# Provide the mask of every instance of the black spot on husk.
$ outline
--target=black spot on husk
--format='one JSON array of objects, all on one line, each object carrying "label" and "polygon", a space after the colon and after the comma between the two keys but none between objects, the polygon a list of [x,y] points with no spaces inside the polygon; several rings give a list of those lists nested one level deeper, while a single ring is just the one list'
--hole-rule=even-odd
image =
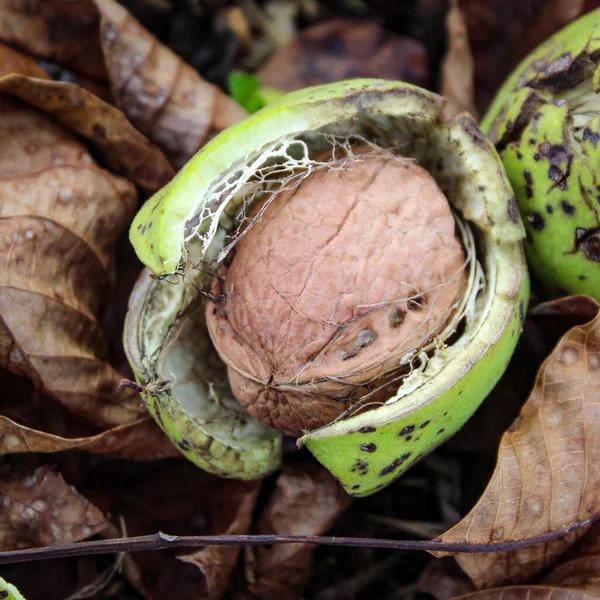
[{"label": "black spot on husk", "polygon": [[413,454],[409,452],[402,455],[391,463],[385,467],[379,472],[379,476],[383,477],[390,474],[397,469]]},{"label": "black spot on husk", "polygon": [[532,212],[527,218],[533,229],[540,231],[545,228],[545,221],[542,215],[537,212]]},{"label": "black spot on husk", "polygon": [[600,228],[590,230],[586,230],[578,227],[575,232],[575,251],[582,251],[588,260],[595,262],[600,262]]},{"label": "black spot on husk", "polygon": [[575,213],[576,210],[574,206],[566,200],[562,200],[561,199],[560,204],[562,210],[566,215],[571,216]]},{"label": "black spot on husk", "polygon": [[367,443],[369,444],[361,444],[359,447],[361,451],[372,453],[376,451],[378,449],[377,448],[376,444],[372,443]]}]

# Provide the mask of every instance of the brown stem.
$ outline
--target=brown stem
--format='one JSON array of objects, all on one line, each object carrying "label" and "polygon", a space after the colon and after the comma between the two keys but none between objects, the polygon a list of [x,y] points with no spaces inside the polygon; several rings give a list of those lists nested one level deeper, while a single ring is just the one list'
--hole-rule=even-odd
[{"label": "brown stem", "polygon": [[600,512],[587,519],[576,522],[555,531],[519,540],[493,543],[450,543],[433,540],[424,541],[324,536],[266,535],[181,536],[173,536],[159,532],[157,534],[130,538],[84,542],[30,549],[0,552],[0,564],[7,564],[79,556],[84,556],[125,552],[152,551],[171,548],[214,546],[253,546],[295,543],[305,543],[332,546],[381,548],[408,551],[433,551],[459,553],[507,552],[552,541],[582,528],[587,527],[600,519]]}]

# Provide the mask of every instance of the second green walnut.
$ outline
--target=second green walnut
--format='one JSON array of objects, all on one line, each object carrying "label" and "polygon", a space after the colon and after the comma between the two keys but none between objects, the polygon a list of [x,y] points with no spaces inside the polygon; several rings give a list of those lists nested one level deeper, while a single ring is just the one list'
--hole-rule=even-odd
[{"label": "second green walnut", "polygon": [[600,135],[600,8],[577,20],[542,44],[518,66],[502,87],[482,123],[482,128],[496,144],[514,191],[527,231],[525,249],[532,275],[544,291],[552,296],[586,294],[600,300]]},{"label": "second green walnut", "polygon": [[297,437],[352,495],[365,496],[385,486],[462,426],[500,378],[514,349],[526,307],[528,286],[521,241],[525,234],[499,157],[468,114],[445,121],[443,98],[410,85],[379,80],[353,80],[291,93],[216,137],[185,166],[175,179],[145,204],[131,228],[131,238],[138,254],[154,275],[143,274],[131,298],[125,336],[126,350],[152,415],[183,453],[202,468],[223,476],[252,480],[278,468],[282,435]]}]

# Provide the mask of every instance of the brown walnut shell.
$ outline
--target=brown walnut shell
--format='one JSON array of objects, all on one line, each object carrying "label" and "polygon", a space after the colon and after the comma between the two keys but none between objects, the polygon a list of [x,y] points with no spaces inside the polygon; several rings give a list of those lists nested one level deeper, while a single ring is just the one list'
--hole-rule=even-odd
[{"label": "brown walnut shell", "polygon": [[278,193],[237,244],[231,265],[222,268],[213,282],[213,300],[207,303],[207,324],[213,343],[227,365],[233,393],[247,410],[267,426],[294,436],[327,424],[347,410],[386,400],[385,386],[409,368],[402,358],[422,348],[444,328],[464,293],[466,283],[465,254],[455,231],[455,221],[447,200],[432,176],[415,162],[385,153],[372,153],[366,147],[354,149],[354,155],[341,169],[321,169],[310,174],[297,188]]}]

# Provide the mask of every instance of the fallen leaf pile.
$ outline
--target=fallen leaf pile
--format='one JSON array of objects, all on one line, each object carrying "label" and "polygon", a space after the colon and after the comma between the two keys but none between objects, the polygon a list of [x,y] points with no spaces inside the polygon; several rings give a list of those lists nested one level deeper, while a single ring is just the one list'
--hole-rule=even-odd
[{"label": "fallen leaf pile", "polygon": [[[156,191],[172,178],[175,172],[211,135],[243,116],[245,112],[162,45],[115,2],[41,2],[33,12],[14,2],[0,2],[0,39],[32,53],[27,55],[0,44],[0,211],[2,280],[0,284],[0,451],[5,457],[0,474],[0,549],[5,550],[78,541],[100,533],[109,537],[144,534],[162,530],[184,534],[248,534],[260,485],[217,479],[178,459],[180,455],[147,414],[136,391],[118,389],[119,381],[130,372],[115,369],[119,357],[112,356],[111,319],[122,325],[126,300],[134,280],[119,277],[131,268],[122,262],[132,254],[120,242],[138,205],[139,196]],[[177,588],[179,598],[221,597],[227,588],[240,551],[239,547],[204,549],[193,554],[151,553],[128,557],[123,566],[124,580],[149,598]],[[78,558],[78,574],[74,577],[66,560],[40,568],[45,584],[30,581],[27,567],[2,568],[7,580],[15,581],[26,596],[63,597],[101,581],[102,562]],[[31,55],[59,62],[74,72],[73,81],[53,81]],[[313,488],[327,494],[342,494],[329,476],[319,469]],[[343,506],[345,499],[331,508],[324,523],[307,524],[307,533],[322,532]],[[300,581],[308,576],[311,548],[298,563]],[[313,497],[297,501],[298,510]],[[84,449],[86,454],[63,452]]]},{"label": "fallen leaf pile", "polygon": [[[456,544],[514,542],[553,532],[600,514],[600,317],[597,303],[580,296],[534,306],[527,319],[520,345],[505,376],[476,416],[453,440],[380,494],[351,503],[331,476],[291,443],[281,471],[262,482],[240,482],[213,477],[185,461],[148,415],[136,390],[119,388],[120,380],[131,377],[120,342],[128,295],[141,269],[127,241],[127,229],[141,201],[170,181],[177,169],[218,132],[246,115],[222,89],[232,68],[253,70],[262,84],[285,90],[356,76],[396,78],[441,91],[450,99],[449,111],[483,112],[503,78],[530,49],[577,16],[598,6],[594,0],[545,2],[541,0],[439,0],[351,2],[292,1],[181,3],[158,0],[0,0],[0,495],[0,551],[165,532],[172,535],[283,534],[435,538]],[[545,543],[517,550],[438,557],[295,544],[242,548],[236,546],[72,558],[0,567],[0,577],[16,585],[27,600],[77,598],[275,599],[412,598],[425,593],[429,598],[574,600],[600,598],[600,524]],[[221,87],[204,79],[194,67],[202,67]],[[152,34],[126,7],[153,27]]]}]

